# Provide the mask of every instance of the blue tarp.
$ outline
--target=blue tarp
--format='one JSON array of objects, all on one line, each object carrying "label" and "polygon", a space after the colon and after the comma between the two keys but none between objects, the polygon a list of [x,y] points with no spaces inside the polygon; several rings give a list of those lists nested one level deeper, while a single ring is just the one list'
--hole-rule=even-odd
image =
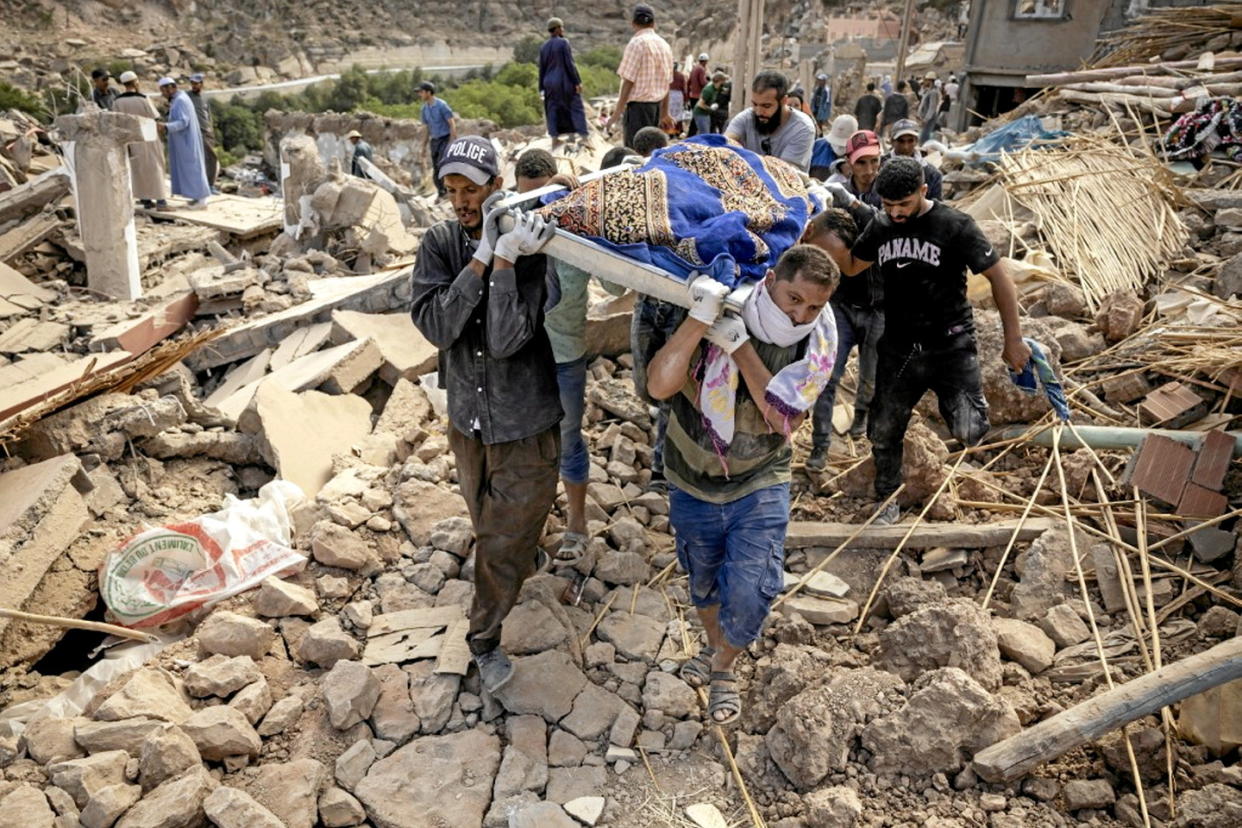
[{"label": "blue tarp", "polygon": [[1040,118],[1029,114],[997,129],[970,145],[952,150],[948,153],[948,157],[961,159],[970,164],[978,164],[998,161],[1002,153],[1010,153],[1026,148],[1036,142],[1054,142],[1069,135],[1066,131],[1048,131],[1044,129]]}]

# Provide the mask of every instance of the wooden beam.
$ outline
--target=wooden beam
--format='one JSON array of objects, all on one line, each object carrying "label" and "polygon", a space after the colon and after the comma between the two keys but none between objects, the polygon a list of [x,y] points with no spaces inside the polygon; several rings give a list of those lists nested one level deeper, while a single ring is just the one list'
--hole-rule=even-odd
[{"label": "wooden beam", "polygon": [[56,201],[68,194],[70,186],[68,173],[62,166],[40,175],[13,189],[0,194],[0,224],[22,217],[39,210],[49,202]]},{"label": "wooden beam", "polygon": [[1242,677],[1242,638],[1235,638],[1116,687],[979,752],[974,758],[973,769],[981,777],[991,783],[1006,783],[1017,779],[1044,762],[1058,757],[1109,732],[1186,698]]},{"label": "wooden beam", "polygon": [[[1166,74],[1171,70],[1195,70],[1199,64],[1197,59],[1149,64],[1102,68],[1047,74],[1031,74],[1026,76],[1025,84],[1030,87],[1054,86],[1063,84],[1113,79],[1134,75],[1153,74]],[[1216,57],[1215,68],[1242,66],[1242,57]]]},{"label": "wooden beam", "polygon": [[[988,524],[932,523],[919,524],[904,547],[922,549],[940,547],[981,548],[1006,544],[1017,526],[1018,521],[1002,521]],[[791,521],[786,532],[785,548],[789,549],[813,547],[833,547],[847,540],[858,528],[853,524],[800,521]],[[850,545],[855,548],[894,549],[899,544],[909,527],[901,524],[887,526],[875,525],[866,528]],[[1029,518],[1018,533],[1018,542],[1030,542],[1059,523],[1053,518]]]}]

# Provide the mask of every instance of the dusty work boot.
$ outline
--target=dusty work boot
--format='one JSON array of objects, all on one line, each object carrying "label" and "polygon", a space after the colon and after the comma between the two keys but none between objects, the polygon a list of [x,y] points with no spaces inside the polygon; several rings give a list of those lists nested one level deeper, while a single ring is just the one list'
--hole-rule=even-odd
[{"label": "dusty work boot", "polygon": [[481,683],[488,692],[494,694],[510,681],[514,671],[513,666],[501,647],[497,647],[485,653],[475,655],[474,660],[479,670]]},{"label": "dusty work boot", "polygon": [[895,500],[887,504],[876,519],[873,524],[881,526],[897,524],[901,516],[900,508]]},{"label": "dusty work boot", "polygon": [[855,440],[860,439],[866,435],[867,417],[867,412],[856,408],[853,421],[848,432],[850,437]]},{"label": "dusty work boot", "polygon": [[822,471],[827,467],[828,453],[828,445],[814,445],[810,453],[806,462],[806,469],[814,471]]}]

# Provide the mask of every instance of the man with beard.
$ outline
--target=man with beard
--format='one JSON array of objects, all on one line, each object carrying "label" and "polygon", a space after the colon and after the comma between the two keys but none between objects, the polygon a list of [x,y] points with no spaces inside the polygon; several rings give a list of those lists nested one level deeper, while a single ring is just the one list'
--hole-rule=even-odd
[{"label": "man with beard", "polygon": [[738,114],[729,124],[725,132],[726,136],[752,152],[778,157],[804,172],[808,172],[815,138],[815,126],[810,116],[787,105],[788,81],[780,72],[764,71],[757,74],[752,84],[751,106]]},{"label": "man with beard", "polygon": [[[1001,316],[1004,336],[1002,360],[1016,372],[1024,369],[1032,353],[1022,339],[1015,288],[996,251],[970,216],[928,197],[921,164],[913,158],[895,157],[882,167],[874,183],[883,208],[850,248],[829,238],[824,246],[847,277],[862,273],[875,264],[883,277],[885,330],[879,344],[876,393],[868,430],[876,468],[875,495],[883,503],[901,484],[903,441],[913,408],[928,388],[936,392],[940,413],[953,435],[967,445],[976,445],[989,428],[986,402],[982,392],[972,310],[966,296],[967,269],[981,274],[990,281],[993,298]],[[900,515],[896,500],[886,507],[876,523],[893,524]],[[835,188],[834,204],[851,207],[857,199]]]},{"label": "man with beard", "polygon": [[913,158],[923,165],[924,178],[928,188],[928,197],[934,201],[941,200],[943,176],[939,170],[922,157],[919,147],[919,126],[914,120],[902,119],[893,124],[890,144],[893,151],[881,159],[881,165],[894,157],[904,156]]},{"label": "man with beard", "polygon": [[457,217],[431,227],[422,241],[412,277],[412,318],[419,331],[439,349],[439,383],[447,391],[450,446],[455,456],[460,487],[476,534],[474,590],[467,641],[479,670],[482,687],[492,694],[510,680],[514,669],[500,646],[502,623],[516,601],[524,581],[537,570],[538,542],[557,490],[561,411],[555,361],[544,323],[547,263],[539,252],[555,230],[535,213],[519,215],[511,232],[499,234],[498,213],[488,209],[501,198],[498,157],[490,141],[477,135],[456,139],[443,153],[439,174]]},{"label": "man with beard", "polygon": [[194,106],[202,137],[206,173],[209,185],[214,190],[218,173],[218,159],[216,153],[216,140],[210,107],[206,98],[203,94],[203,87],[205,76],[201,73],[195,73],[189,76],[190,86],[189,96]]}]

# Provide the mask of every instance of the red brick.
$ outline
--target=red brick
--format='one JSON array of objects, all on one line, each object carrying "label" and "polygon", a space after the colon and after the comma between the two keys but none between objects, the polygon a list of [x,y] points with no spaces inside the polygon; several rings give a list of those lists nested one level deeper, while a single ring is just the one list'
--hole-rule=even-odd
[{"label": "red brick", "polygon": [[1177,507],[1177,513],[1182,516],[1207,518],[1219,516],[1225,512],[1228,505],[1227,498],[1223,494],[1205,488],[1194,483],[1187,483],[1182,497]]},{"label": "red brick", "polygon": [[1218,491],[1222,489],[1224,478],[1234,453],[1235,438],[1219,430],[1214,430],[1207,433],[1203,444],[1198,451],[1198,456],[1190,480],[1199,486]]},{"label": "red brick", "polygon": [[1149,424],[1157,424],[1172,423],[1203,404],[1204,400],[1192,390],[1179,382],[1170,382],[1156,389],[1139,406],[1139,412],[1143,421]]},{"label": "red brick", "polygon": [[1158,434],[1149,434],[1141,443],[1127,473],[1125,484],[1136,486],[1142,491],[1171,505],[1180,503],[1185,488],[1195,459],[1194,452],[1186,445]]}]

